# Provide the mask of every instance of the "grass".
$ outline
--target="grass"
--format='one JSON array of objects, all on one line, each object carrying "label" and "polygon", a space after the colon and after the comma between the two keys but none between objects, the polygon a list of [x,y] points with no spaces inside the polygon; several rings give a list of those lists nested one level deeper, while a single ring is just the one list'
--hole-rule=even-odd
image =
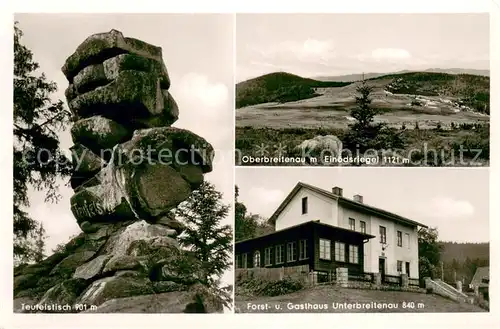
[{"label": "grass", "polygon": [[[235,311],[244,313],[249,312],[270,313],[313,312],[324,313],[339,312],[346,313],[403,312],[486,312],[481,308],[474,305],[456,302],[437,295],[411,292],[389,291],[340,288],[328,285],[314,287],[283,295],[271,297],[263,296],[250,296],[235,294]],[[334,303],[342,304],[347,303],[353,305],[380,303],[388,303],[398,308],[370,309],[365,308],[357,309],[334,309]]]},{"label": "grass", "polygon": [[[402,163],[398,165],[412,166],[420,166],[424,165],[431,166],[483,166],[489,164],[489,125],[485,125],[474,130],[468,129],[443,130],[437,129],[409,129],[400,133],[405,144],[404,149],[395,150],[401,157],[401,161],[410,160],[415,163]],[[288,128],[278,129],[268,128],[236,127],[236,165],[252,165],[241,161],[243,156],[259,157],[264,155],[269,156],[281,155],[286,157],[295,156],[294,148],[303,141],[319,135],[336,135],[341,141],[346,136],[347,129],[322,129]],[[460,145],[464,149],[463,156],[463,164],[460,160]],[[474,159],[478,153],[475,149],[481,149],[478,159]],[[385,165],[394,166],[398,163],[387,163]],[[278,165],[287,165],[282,162]],[[391,155],[390,151],[385,155]],[[292,163],[288,165],[296,165]]]}]

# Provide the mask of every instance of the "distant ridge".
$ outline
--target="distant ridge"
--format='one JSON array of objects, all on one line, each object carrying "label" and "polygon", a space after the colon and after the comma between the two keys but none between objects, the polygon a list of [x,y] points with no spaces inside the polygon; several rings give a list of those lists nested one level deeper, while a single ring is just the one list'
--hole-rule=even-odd
[{"label": "distant ridge", "polygon": [[[365,79],[370,79],[375,78],[386,75],[402,74],[406,73],[415,72],[444,73],[451,74],[467,74],[490,77],[490,71],[488,70],[467,69],[457,68],[444,69],[436,68],[431,68],[424,70],[404,70],[395,72],[373,73],[365,73],[364,75]],[[337,81],[348,82],[361,81],[363,74],[347,74],[349,75],[331,76],[320,76],[313,78],[320,81]]]}]

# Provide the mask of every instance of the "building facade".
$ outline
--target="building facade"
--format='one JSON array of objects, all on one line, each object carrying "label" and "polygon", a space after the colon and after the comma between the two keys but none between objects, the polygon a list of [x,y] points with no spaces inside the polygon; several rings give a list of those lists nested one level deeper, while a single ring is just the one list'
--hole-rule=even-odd
[{"label": "building facade", "polygon": [[344,198],[342,188],[336,187],[329,191],[299,182],[289,194],[270,218],[275,227],[275,232],[258,238],[237,242],[235,248],[237,267],[268,267],[291,266],[308,264],[311,270],[322,272],[333,270],[337,267],[347,267],[350,273],[379,273],[383,275],[398,276],[405,272],[409,278],[419,279],[418,258],[418,228],[427,226],[390,212],[364,204],[362,195],[355,195],[353,199]]}]

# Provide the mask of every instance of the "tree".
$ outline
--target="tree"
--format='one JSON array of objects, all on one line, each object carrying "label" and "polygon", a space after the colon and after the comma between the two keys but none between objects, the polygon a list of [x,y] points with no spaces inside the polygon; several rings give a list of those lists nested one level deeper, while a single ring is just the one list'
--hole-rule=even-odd
[{"label": "tree", "polygon": [[247,209],[245,205],[238,201],[239,191],[238,186],[235,186],[235,241],[240,241],[253,238],[273,232],[275,230],[273,225],[265,218],[257,214],[253,214],[247,213]]},{"label": "tree", "polygon": [[50,97],[57,89],[56,83],[47,80],[44,74],[36,75],[39,64],[33,60],[33,53],[20,42],[23,34],[15,22],[14,28],[14,74],[13,85],[14,89],[13,128],[14,141],[13,150],[14,168],[13,172],[14,180],[13,220],[14,242],[14,256],[25,261],[33,260],[35,247],[32,234],[41,227],[27,212],[26,208],[30,206],[28,191],[29,187],[46,191],[46,201],[56,202],[59,198],[57,181],[58,177],[65,177],[70,174],[71,166],[69,159],[65,156],[60,148],[57,132],[65,129],[70,119],[70,112],[65,109],[61,100],[53,102]]},{"label": "tree", "polygon": [[221,298],[228,308],[232,301],[230,294],[226,293],[228,287],[220,287],[220,279],[225,271],[232,266],[233,232],[230,225],[222,225],[221,221],[225,219],[229,212],[229,206],[222,203],[222,194],[216,190],[214,185],[208,182],[203,182],[198,190],[194,191],[188,199],[177,207],[175,211],[176,218],[180,220],[185,224],[186,228],[182,235],[178,238],[182,246],[193,252],[197,259],[201,260],[203,269],[202,270],[203,283],[213,289],[217,289]]},{"label": "tree", "polygon": [[438,272],[438,267],[440,264],[440,256],[442,249],[442,245],[438,241],[438,232],[436,228],[421,228],[418,232],[418,240],[419,262],[419,276],[422,280],[425,277],[435,278]]},{"label": "tree", "polygon": [[351,116],[357,121],[352,125],[352,129],[361,132],[365,131],[371,127],[373,121],[375,116],[379,112],[370,106],[372,101],[369,95],[373,92],[373,87],[368,85],[363,77],[361,84],[356,88],[356,92],[360,95],[355,96],[357,107],[351,111]]},{"label": "tree", "polygon": [[375,123],[374,118],[380,111],[371,106],[372,101],[371,94],[373,91],[373,87],[368,85],[363,76],[361,83],[356,89],[355,101],[357,106],[351,110],[351,115],[356,121],[349,125],[349,129],[342,140],[346,148],[352,150],[358,149],[359,151],[363,152],[369,149],[381,149],[402,148],[404,143],[401,137],[401,132],[396,129],[388,127],[385,123]]},{"label": "tree", "polygon": [[35,232],[36,238],[34,242],[35,246],[35,250],[34,259],[35,262],[40,262],[46,257],[45,248],[45,242],[46,238],[47,238],[45,229],[42,222],[38,227]]},{"label": "tree", "polygon": [[245,205],[238,201],[239,194],[239,190],[238,186],[235,186],[235,241],[240,241],[245,239],[252,238],[256,229],[256,223],[246,220],[247,209]]}]

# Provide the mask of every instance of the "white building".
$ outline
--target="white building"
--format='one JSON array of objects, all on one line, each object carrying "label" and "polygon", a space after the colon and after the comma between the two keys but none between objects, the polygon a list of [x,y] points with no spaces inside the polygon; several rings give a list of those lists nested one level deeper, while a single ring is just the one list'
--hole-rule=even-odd
[{"label": "white building", "polygon": [[[334,187],[329,191],[299,182],[281,204],[269,220],[274,223],[276,232],[311,221],[319,221],[320,223],[371,235],[376,237],[365,240],[363,251],[363,272],[397,276],[405,272],[410,278],[419,279],[418,258],[418,228],[427,226],[388,211],[377,208],[364,203],[363,196],[357,194],[351,199],[344,197],[342,188]],[[335,243],[331,242],[334,249]]]}]

